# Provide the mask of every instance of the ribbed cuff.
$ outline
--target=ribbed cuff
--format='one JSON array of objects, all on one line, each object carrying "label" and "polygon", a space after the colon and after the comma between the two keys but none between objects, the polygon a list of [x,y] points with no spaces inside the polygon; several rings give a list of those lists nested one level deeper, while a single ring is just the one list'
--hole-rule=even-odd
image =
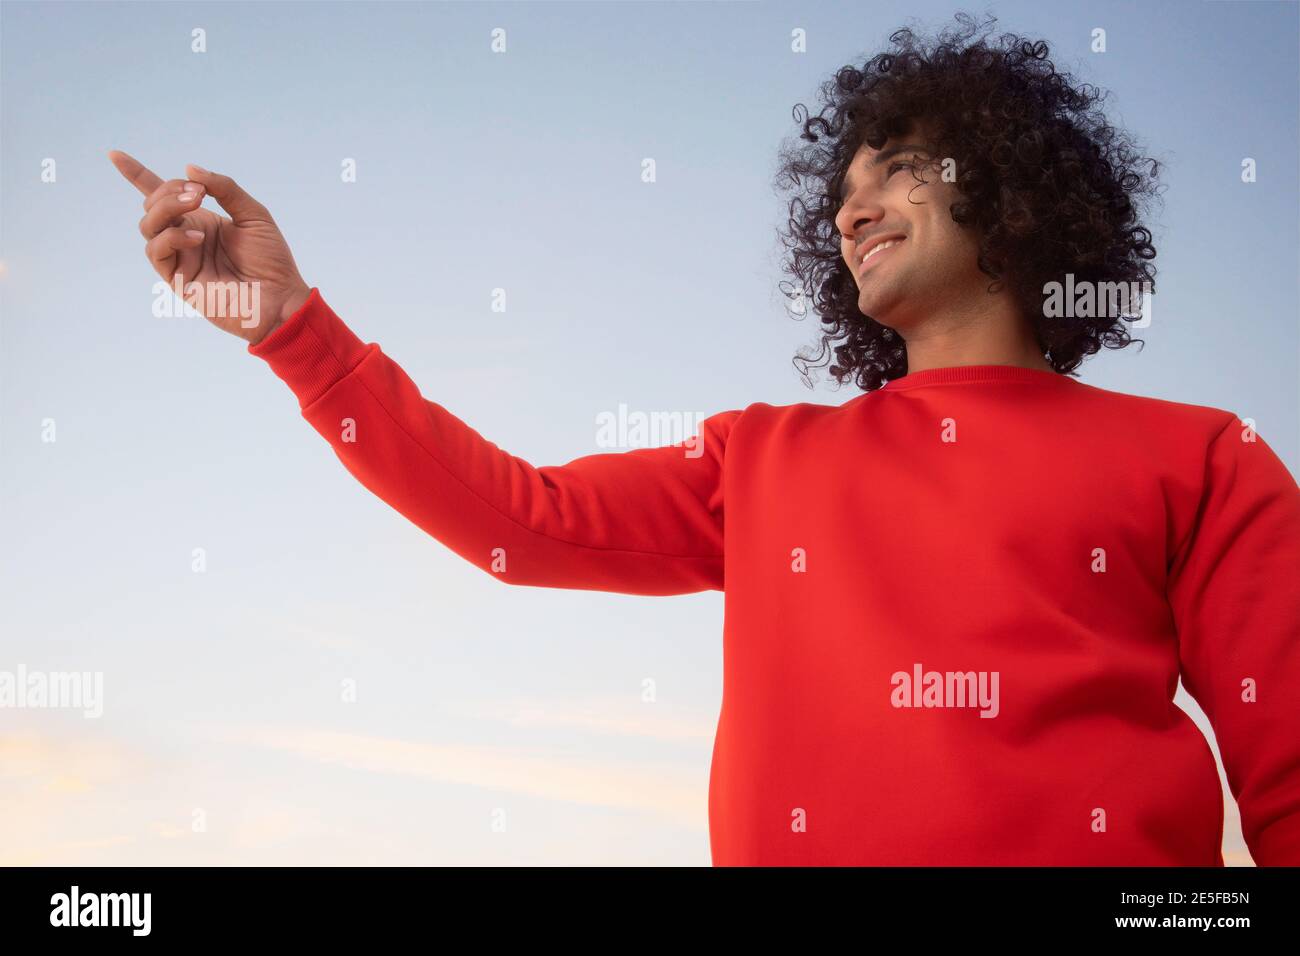
[{"label": "ribbed cuff", "polygon": [[285,382],[299,399],[300,407],[304,409],[319,398],[360,363],[372,348],[357,337],[324,301],[316,287],[312,287],[309,296],[302,306],[261,341],[247,347],[248,353],[266,361],[275,375]]}]

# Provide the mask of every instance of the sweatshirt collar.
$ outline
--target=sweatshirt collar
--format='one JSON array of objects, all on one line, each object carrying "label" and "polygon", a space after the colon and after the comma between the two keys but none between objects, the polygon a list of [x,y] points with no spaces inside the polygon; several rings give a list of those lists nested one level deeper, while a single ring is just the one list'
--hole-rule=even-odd
[{"label": "sweatshirt collar", "polygon": [[939,384],[992,383],[1015,382],[1044,384],[1057,382],[1062,383],[1067,382],[1077,384],[1077,379],[1054,371],[1006,365],[968,365],[928,369],[910,373],[900,378],[891,380],[881,387],[881,391],[895,391],[927,385]]}]

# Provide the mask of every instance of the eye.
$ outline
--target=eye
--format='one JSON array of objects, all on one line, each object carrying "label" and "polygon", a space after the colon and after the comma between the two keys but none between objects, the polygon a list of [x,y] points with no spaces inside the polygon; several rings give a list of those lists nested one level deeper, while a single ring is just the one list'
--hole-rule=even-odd
[{"label": "eye", "polygon": [[887,168],[887,179],[893,175],[898,170],[906,168],[914,168],[914,164],[910,162],[906,162],[894,161]]}]

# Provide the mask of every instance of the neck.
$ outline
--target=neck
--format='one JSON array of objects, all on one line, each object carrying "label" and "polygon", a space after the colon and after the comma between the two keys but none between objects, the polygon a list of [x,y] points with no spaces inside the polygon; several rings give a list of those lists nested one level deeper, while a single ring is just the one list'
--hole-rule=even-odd
[{"label": "neck", "polygon": [[1039,349],[1032,326],[1013,304],[1009,296],[984,294],[965,307],[960,306],[929,316],[915,328],[900,330],[906,346],[909,373],[930,369],[974,365],[1005,365],[1052,371],[1052,367]]}]

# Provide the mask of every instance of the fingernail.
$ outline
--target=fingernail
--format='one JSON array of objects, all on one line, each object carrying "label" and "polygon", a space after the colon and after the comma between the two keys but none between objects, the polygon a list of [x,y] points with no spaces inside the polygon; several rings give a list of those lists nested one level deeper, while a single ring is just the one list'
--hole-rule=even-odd
[{"label": "fingernail", "polygon": [[198,193],[196,192],[185,191],[180,194],[179,198],[181,202],[193,202],[197,197]]},{"label": "fingernail", "polygon": [[194,230],[187,230],[185,234],[189,237],[196,239],[200,239],[204,237],[204,233],[202,231]]},{"label": "fingernail", "polygon": [[190,166],[198,171],[203,174],[207,174],[210,172],[202,167],[195,164],[190,164]]}]

